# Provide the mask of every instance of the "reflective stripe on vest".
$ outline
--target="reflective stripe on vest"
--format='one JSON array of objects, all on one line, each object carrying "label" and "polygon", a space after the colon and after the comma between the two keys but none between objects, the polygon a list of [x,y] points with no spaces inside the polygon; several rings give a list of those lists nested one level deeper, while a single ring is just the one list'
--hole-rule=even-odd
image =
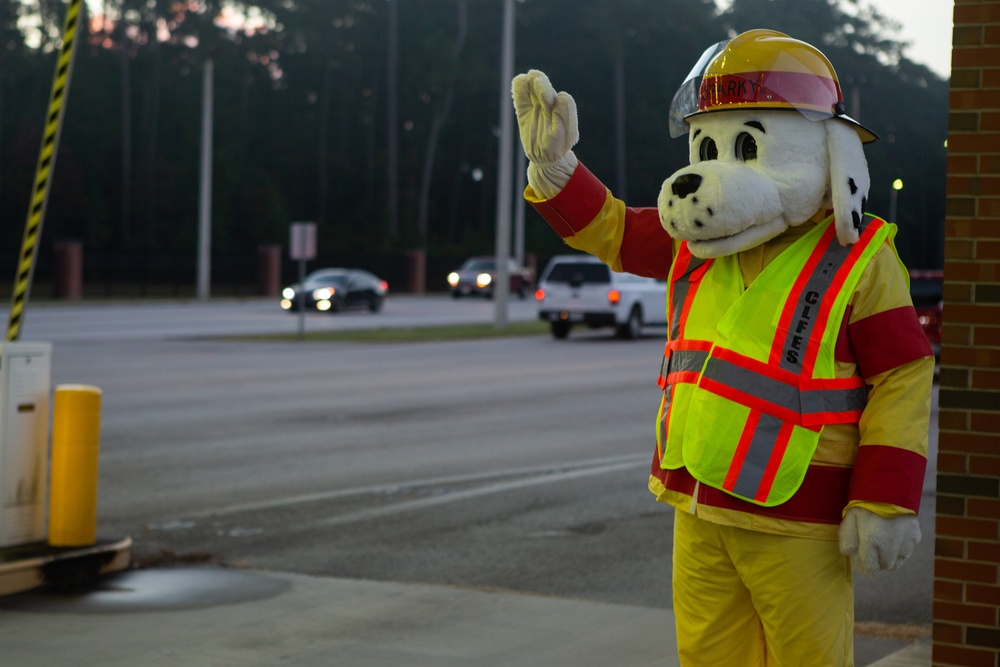
[{"label": "reflective stripe on vest", "polygon": [[797,375],[780,379],[769,373],[752,370],[758,362],[717,347],[712,357],[705,366],[699,386],[732,400],[805,427],[836,423],[856,423],[866,404],[867,392],[861,378],[852,378],[828,388],[810,387]]},{"label": "reflective stripe on vest", "polygon": [[[846,248],[838,244],[830,217],[794,243],[759,275],[745,293],[732,300],[717,327],[713,346],[706,352],[703,340],[686,341],[683,326],[668,344],[669,359],[661,373],[667,384],[657,432],[664,468],[687,467],[697,479],[752,502],[771,507],[788,499],[800,485],[824,424],[859,422],[868,394],[863,378],[836,378],[833,351],[847,304],[865,266],[895,227],[866,215],[861,241]],[[684,404],[685,436],[680,442],[671,441],[667,425],[674,418],[670,395],[693,381],[697,382]],[[672,291],[672,312],[683,311],[682,323],[686,325],[691,303],[679,304],[680,291]],[[692,317],[704,328],[705,309],[700,306]]]},{"label": "reflective stripe on vest", "polygon": [[[704,299],[699,298],[704,277],[717,260],[696,258],[687,249],[687,243],[680,243],[668,279],[667,312],[669,319],[668,338],[657,384],[664,390],[657,416],[656,427],[657,451],[665,465],[682,466],[680,447],[676,448],[673,455],[667,455],[666,443],[672,439],[678,442],[683,440],[684,420],[672,417],[676,414],[684,415],[712,344],[714,329],[700,328],[692,334],[688,332],[687,320],[693,304],[704,304]],[[730,290],[734,299],[742,290],[742,281],[736,270]],[[722,267],[721,273],[717,270],[712,275],[728,275],[727,267]],[[719,286],[715,285],[709,290],[714,294],[719,293]],[[726,309],[720,308],[717,316],[721,318]]]},{"label": "reflective stripe on vest", "polygon": [[686,262],[679,277],[671,281],[668,299],[669,318],[670,326],[667,344],[662,362],[658,385],[663,389],[668,382],[667,378],[671,371],[671,366],[677,369],[673,372],[688,371],[700,371],[705,359],[701,358],[701,365],[696,366],[697,360],[689,356],[683,351],[673,351],[688,358],[671,362],[672,352],[671,341],[676,341],[681,338],[688,311],[693,300],[694,293],[697,289],[698,281],[710,265],[711,261],[695,257],[686,251],[686,244],[683,252],[679,253],[677,261]]}]

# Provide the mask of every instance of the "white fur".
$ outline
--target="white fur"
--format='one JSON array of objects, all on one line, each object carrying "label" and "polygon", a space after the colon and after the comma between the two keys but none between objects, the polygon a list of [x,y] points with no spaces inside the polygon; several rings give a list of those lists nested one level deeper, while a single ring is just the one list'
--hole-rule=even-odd
[{"label": "white fur", "polygon": [[[838,234],[842,226],[847,227],[840,237],[842,244],[855,242],[848,232],[853,226],[851,211],[857,210],[868,189],[867,167],[857,133],[838,120],[812,121],[793,111],[747,110],[704,114],[692,117],[689,144],[691,164],[673,174],[664,182],[658,201],[661,224],[674,238],[688,241],[692,254],[704,258],[728,255],[756,246],[811,218],[824,206],[833,204],[838,217]],[[674,191],[673,184],[684,174],[696,174],[702,179],[697,192],[681,197]],[[736,155],[738,139],[743,132],[749,134],[757,143],[757,159],[743,161]],[[702,144],[710,138],[718,150],[718,159],[702,159]],[[855,194],[849,194],[848,178],[854,178]],[[847,220],[841,225],[839,208],[846,211]],[[760,125],[763,129],[752,127],[748,123]]]},{"label": "white fur", "polygon": [[870,178],[861,140],[855,130],[845,123],[832,120],[825,121],[832,177],[831,186],[832,203],[836,217],[836,228],[839,242],[844,246],[857,242],[859,238],[857,226],[863,215],[870,187]]}]

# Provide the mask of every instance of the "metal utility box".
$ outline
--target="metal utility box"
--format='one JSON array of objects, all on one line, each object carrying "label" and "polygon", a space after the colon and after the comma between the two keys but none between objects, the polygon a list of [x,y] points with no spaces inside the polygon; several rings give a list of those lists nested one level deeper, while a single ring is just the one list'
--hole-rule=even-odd
[{"label": "metal utility box", "polygon": [[46,511],[48,479],[48,448],[51,370],[51,343],[0,342],[0,548],[46,540]]}]

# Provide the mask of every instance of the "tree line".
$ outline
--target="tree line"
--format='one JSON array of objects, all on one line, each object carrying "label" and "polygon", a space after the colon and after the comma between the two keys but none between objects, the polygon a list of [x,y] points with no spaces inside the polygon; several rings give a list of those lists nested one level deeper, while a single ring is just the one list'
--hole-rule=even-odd
[{"label": "tree line", "polygon": [[[498,144],[502,0],[102,0],[89,2],[75,64],[41,246],[45,253],[57,239],[77,239],[94,250],[194,253],[196,241],[203,68],[209,57],[215,65],[212,252],[251,255],[260,244],[286,244],[290,221],[317,221],[321,255],[380,255],[421,247],[429,257],[487,253],[493,248]],[[869,210],[888,216],[892,181],[904,181],[896,201],[901,256],[916,269],[942,265],[948,82],[907,58],[892,23],[859,0],[734,0],[721,13],[712,0],[517,0],[515,71],[539,68],[578,101],[581,138],[576,153],[618,195],[633,205],[654,205],[663,178],[687,162],[686,140],[669,138],[667,112],[676,89],[706,46],[748,28],[771,27],[818,46],[836,66],[849,109],[882,137],[867,150],[872,176]],[[2,252],[16,257],[27,209],[65,4],[57,0],[14,0],[0,5],[0,213],[6,221],[0,234]],[[526,235],[527,250],[541,257],[560,251],[562,243],[529,211]]]}]

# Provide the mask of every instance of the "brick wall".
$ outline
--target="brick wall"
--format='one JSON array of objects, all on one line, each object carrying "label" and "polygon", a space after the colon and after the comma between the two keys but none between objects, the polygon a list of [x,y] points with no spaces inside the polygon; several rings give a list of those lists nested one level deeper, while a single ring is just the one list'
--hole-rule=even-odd
[{"label": "brick wall", "polygon": [[948,148],[947,218],[945,228],[945,293],[943,346],[941,359],[934,608],[933,665],[1000,667],[1000,418],[1000,1],[955,0]]}]

